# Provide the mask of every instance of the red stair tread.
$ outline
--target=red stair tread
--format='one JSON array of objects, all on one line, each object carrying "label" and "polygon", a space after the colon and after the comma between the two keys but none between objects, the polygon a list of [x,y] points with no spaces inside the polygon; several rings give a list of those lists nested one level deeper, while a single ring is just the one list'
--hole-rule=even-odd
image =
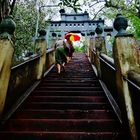
[{"label": "red stair tread", "polygon": [[21,119],[71,119],[69,118],[74,119],[104,119],[109,118],[107,119],[112,119],[112,117],[114,114],[114,112],[110,110],[69,110],[71,109],[67,110],[58,110],[54,109],[50,110],[51,109],[45,110],[47,109],[43,110],[39,110],[35,109],[36,110],[30,109],[23,109],[25,110],[17,111],[12,117],[12,118]]},{"label": "red stair tread", "polygon": [[3,132],[2,135],[0,131],[0,134],[2,139],[6,139],[7,137],[9,140],[8,135],[10,136],[10,140],[18,140],[16,139],[25,140],[47,140],[45,139],[54,140],[122,140],[127,139],[127,140],[129,139],[128,136],[123,133],[119,132],[121,133],[115,132],[100,132],[96,133],[92,132],[43,132],[25,131],[20,132],[18,131],[13,131],[9,132]]}]

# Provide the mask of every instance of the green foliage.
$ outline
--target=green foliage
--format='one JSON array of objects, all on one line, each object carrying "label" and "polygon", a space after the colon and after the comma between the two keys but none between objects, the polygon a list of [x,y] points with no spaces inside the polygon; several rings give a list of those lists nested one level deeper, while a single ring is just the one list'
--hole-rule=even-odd
[{"label": "green foliage", "polygon": [[14,12],[14,19],[16,23],[17,27],[16,28],[16,35],[15,33],[16,37],[15,52],[15,56],[17,59],[20,58],[21,55],[27,51],[30,51],[32,47],[32,36],[35,31],[35,22],[34,22],[35,20],[33,15],[35,15],[34,13],[35,9],[34,11],[33,8],[29,5],[25,5],[24,3],[22,4],[17,4],[15,8],[16,10]]},{"label": "green foliage", "polygon": [[[134,36],[138,39],[140,39],[140,23],[139,25],[140,21],[140,18],[132,13],[133,12],[127,12],[129,11],[122,10],[121,12],[124,17],[127,18],[129,25],[127,29],[128,32],[134,34]],[[116,16],[116,14],[120,12],[118,9],[110,8],[108,8],[103,12],[98,15],[101,16],[105,19],[108,20],[112,20],[112,22],[113,22]]]},{"label": "green foliage", "polygon": [[85,51],[85,47],[83,46],[74,46],[75,52],[80,52],[84,53]]},{"label": "green foliage", "polygon": [[131,25],[129,29],[129,32],[133,33],[136,38],[139,39],[140,39],[140,18],[138,18],[138,17],[131,14],[128,14],[128,18],[130,21],[130,25]]},{"label": "green foliage", "polygon": [[107,54],[109,57],[113,58],[113,52],[112,51],[108,51]]},{"label": "green foliage", "polygon": [[[35,1],[33,0],[27,0],[29,1],[20,2],[16,4],[13,15],[14,15],[14,20],[16,23],[16,29],[15,34],[16,38],[15,47],[15,59],[16,61],[22,59],[22,55],[24,54],[24,55],[29,52],[34,52],[34,47],[33,38],[35,34],[36,23],[37,11],[35,7]],[[43,17],[44,19],[44,14],[42,13],[40,13],[40,23],[42,20]]]}]

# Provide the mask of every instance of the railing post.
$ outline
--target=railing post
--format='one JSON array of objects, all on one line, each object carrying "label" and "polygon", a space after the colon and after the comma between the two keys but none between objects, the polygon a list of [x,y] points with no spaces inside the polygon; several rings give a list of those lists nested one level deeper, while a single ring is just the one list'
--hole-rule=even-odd
[{"label": "railing post", "polygon": [[85,42],[86,54],[89,58],[90,55],[90,51],[89,40],[86,35],[85,40]]},{"label": "railing post", "polygon": [[95,50],[95,39],[92,37],[90,37],[89,42],[89,55],[91,63],[92,64],[94,64],[94,55],[93,50]]},{"label": "railing post", "polygon": [[97,37],[95,39],[95,46],[96,50],[97,50],[101,53],[107,54],[107,50],[105,44],[105,38],[106,37],[102,36],[103,30],[101,26],[99,24],[95,30],[96,34],[97,32]]},{"label": "railing post", "polygon": [[11,16],[8,16],[4,18],[0,25],[0,34],[1,32],[0,37],[0,116],[2,115],[5,103],[8,87],[11,73],[11,68],[13,56],[14,50],[14,44],[12,40],[14,38],[12,38],[14,34],[15,28],[16,26],[14,21],[13,21]]},{"label": "railing post", "polygon": [[118,95],[120,100],[120,107],[121,107],[123,123],[129,128],[130,133],[132,140],[137,140],[137,136],[134,118],[132,106],[132,104],[130,92],[129,90],[127,81],[125,81],[123,77],[128,75],[126,74],[131,70],[135,70],[139,67],[137,54],[136,43],[135,39],[134,39],[132,34],[129,34],[125,31],[127,27],[128,26],[127,21],[121,14],[118,14],[114,22],[114,27],[118,32],[118,34],[116,35],[113,47],[113,51],[114,61],[116,69],[116,82],[118,91]]},{"label": "railing post", "polygon": [[95,63],[97,69],[98,77],[100,80],[101,78],[101,72],[100,61],[99,57],[101,53],[103,53],[107,54],[107,51],[105,47],[105,40],[103,36],[101,36],[101,35],[103,31],[103,30],[100,25],[98,25],[95,31],[97,33],[97,37],[95,37],[95,52],[96,50]]},{"label": "railing post", "polygon": [[39,80],[43,77],[45,70],[46,59],[46,55],[47,43],[45,38],[46,34],[46,31],[44,30],[40,30],[39,32],[39,36],[37,40],[36,38],[35,47],[36,45],[35,49],[36,47],[36,51],[39,55],[40,53],[40,58],[38,63],[36,71],[37,71],[37,78],[36,76],[37,80]]}]

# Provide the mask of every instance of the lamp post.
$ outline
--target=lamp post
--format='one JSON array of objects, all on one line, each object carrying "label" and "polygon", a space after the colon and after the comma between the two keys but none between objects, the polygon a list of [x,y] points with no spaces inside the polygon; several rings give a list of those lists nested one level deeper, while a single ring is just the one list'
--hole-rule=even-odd
[{"label": "lamp post", "polygon": [[41,9],[45,7],[58,7],[60,5],[42,5],[44,6],[39,6],[39,8],[37,10],[37,15],[36,26],[35,35],[35,39],[36,39],[38,34],[39,24],[40,17]]}]

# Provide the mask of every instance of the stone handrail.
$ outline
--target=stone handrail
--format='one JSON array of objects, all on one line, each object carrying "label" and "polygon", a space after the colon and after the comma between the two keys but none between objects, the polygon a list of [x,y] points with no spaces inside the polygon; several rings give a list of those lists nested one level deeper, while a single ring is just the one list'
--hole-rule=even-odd
[{"label": "stone handrail", "polygon": [[[6,118],[4,116],[7,114],[8,117],[10,113],[7,112],[13,112],[17,106],[19,106],[31,91],[32,89],[36,87],[39,82],[48,72],[52,68],[53,68],[55,61],[55,56],[54,49],[50,49],[46,50],[47,46],[47,43],[45,38],[46,32],[46,30],[39,30],[39,35],[37,39],[35,41],[35,54],[25,59],[27,60],[23,62],[22,63],[12,67],[12,61],[14,50],[14,43],[12,39],[15,27],[12,28],[12,31],[8,29],[9,25],[5,26],[3,26],[7,29],[2,29],[2,34],[0,34],[0,59],[1,57],[0,66],[0,119]],[[10,20],[11,25],[14,25],[12,20]],[[5,24],[7,24],[8,23],[7,18]]]},{"label": "stone handrail", "polygon": [[127,20],[120,14],[118,14],[114,22],[114,27],[118,32],[118,33],[115,37],[113,45],[113,56],[114,60],[110,59],[110,58],[104,54],[107,54],[105,50],[105,46],[103,42],[105,42],[105,38],[103,36],[99,35],[90,41],[88,49],[90,59],[93,64],[96,69],[96,72],[99,79],[104,81],[105,82],[107,86],[112,92],[111,92],[117,101],[121,110],[122,122],[128,129],[129,127],[129,133],[131,137],[132,140],[137,140],[140,128],[136,123],[140,123],[140,122],[137,117],[138,115],[140,118],[140,108],[135,106],[139,106],[138,97],[140,101],[140,95],[138,94],[139,90],[140,78],[139,80],[140,74],[140,57],[136,41],[132,34],[127,33],[126,30],[128,23],[127,25]]},{"label": "stone handrail", "polygon": [[108,65],[112,66],[112,70],[113,68],[115,71],[114,59],[105,54],[101,53],[99,58],[104,60]]},{"label": "stone handrail", "polygon": [[[39,60],[41,56],[40,54],[33,56],[35,57],[30,56],[27,60],[22,63],[11,68],[11,75],[9,83],[7,95],[5,103],[4,112],[3,110],[3,115],[5,115],[11,108],[12,110],[12,106],[17,102],[20,97],[25,96],[26,91],[30,89],[38,80],[36,78],[37,72],[36,68],[38,64]],[[54,49],[48,49],[46,52],[46,61],[44,75],[54,64]]]},{"label": "stone handrail", "polygon": [[[116,83],[116,79],[115,75],[116,71],[114,63],[114,59],[113,59],[105,54],[101,53],[99,57],[100,66],[101,80],[103,80],[107,87],[110,91],[111,92],[113,97],[119,106],[121,107],[120,100],[119,102],[118,96]],[[140,108],[137,106],[139,106],[140,94],[140,74],[134,71],[129,71],[127,77],[124,77],[125,80],[128,81],[129,91],[131,95],[132,99],[133,108],[135,121],[136,122],[136,126],[139,130],[140,129],[138,125],[140,122],[138,118],[140,117]],[[97,57],[95,52],[89,48],[90,57],[92,57],[90,59],[93,65],[95,65],[96,70],[96,63],[94,58],[96,58]],[[123,78],[123,75],[122,76]]]}]

